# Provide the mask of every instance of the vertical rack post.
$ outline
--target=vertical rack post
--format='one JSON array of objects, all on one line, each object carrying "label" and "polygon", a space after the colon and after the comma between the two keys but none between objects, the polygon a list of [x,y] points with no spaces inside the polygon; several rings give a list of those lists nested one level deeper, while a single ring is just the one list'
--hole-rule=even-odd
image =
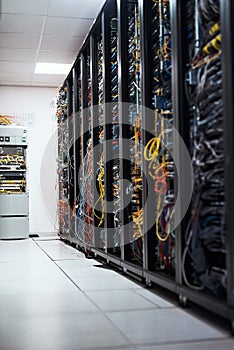
[{"label": "vertical rack post", "polygon": [[69,205],[70,221],[69,226],[70,236],[72,240],[72,242],[75,238],[75,229],[74,202],[75,198],[74,193],[74,133],[73,135],[74,127],[74,111],[73,106],[74,108],[73,99],[74,101],[73,83],[73,79],[72,72],[71,72],[67,80],[68,96],[68,140],[69,144],[68,155],[68,178],[69,178],[68,182],[69,194]]},{"label": "vertical rack post", "polygon": [[76,106],[75,112],[75,140],[76,144],[75,149],[76,156],[75,159],[75,167],[76,189],[76,235],[78,242],[79,246],[79,235],[82,234],[80,226],[80,203],[81,199],[80,194],[80,174],[82,167],[82,158],[83,160],[82,154],[83,150],[82,149],[82,142],[83,138],[82,133],[82,88],[81,84],[82,70],[82,65],[81,56],[79,56],[77,60],[75,69],[76,73],[75,79],[77,79],[76,81],[77,91],[77,95],[74,97]]},{"label": "vertical rack post", "polygon": [[[93,155],[92,159],[93,179],[93,185],[92,189],[93,193],[93,202],[92,206],[94,212],[94,204],[97,200],[96,179],[97,164],[98,160],[97,149],[96,147],[98,143],[98,132],[97,128],[98,122],[98,113],[97,109],[98,99],[97,93],[98,89],[97,70],[97,37],[94,32],[90,37],[90,64],[91,72],[90,77],[91,75],[92,93],[91,109],[92,127],[92,135]],[[93,244],[95,248],[98,246],[98,235],[96,223],[94,215],[93,220]]]},{"label": "vertical rack post", "polygon": [[[172,99],[174,115],[174,127],[183,139],[187,147],[188,145],[188,134],[186,130],[188,127],[188,122],[186,118],[184,109],[186,105],[184,89],[185,63],[184,65],[185,52],[183,44],[183,38],[185,34],[183,28],[184,28],[182,20],[184,15],[185,1],[183,0],[170,0],[171,20],[172,44]],[[181,200],[188,189],[190,189],[190,180],[188,170],[183,168],[183,160],[184,154],[176,134],[174,133],[173,141],[174,147],[174,161],[177,166],[177,172],[180,176],[175,176],[175,192],[177,192],[177,198],[180,193]],[[176,283],[180,285],[182,284],[182,275],[181,271],[182,267],[181,263],[182,253],[182,232],[184,232],[187,222],[186,217],[176,229]],[[181,217],[181,203],[179,203],[179,207],[175,215],[177,217]]]},{"label": "vertical rack post", "polygon": [[88,110],[87,112],[88,104],[88,82],[87,65],[86,61],[87,57],[86,53],[82,53],[81,58],[81,80],[82,100],[81,102],[82,106],[82,131],[81,129],[82,134],[82,138],[83,142],[82,147],[83,148],[82,152],[83,158],[85,155],[85,144],[87,136],[87,122]]},{"label": "vertical rack post", "polygon": [[68,212],[67,233],[69,239],[71,236],[71,186],[71,180],[70,165],[71,167],[70,160],[70,153],[71,149],[70,142],[70,134],[71,126],[70,122],[71,114],[71,103],[72,97],[71,90],[71,86],[69,76],[66,81],[67,95],[67,117],[65,123],[66,130],[68,138],[67,141],[68,141],[66,158],[67,168],[67,173],[68,179],[67,183],[68,199]]},{"label": "vertical rack post", "polygon": [[[80,168],[81,173],[80,176],[82,177],[81,181],[83,181],[85,175],[83,170],[84,168],[84,162],[87,134],[87,118],[88,112],[87,114],[88,99],[87,94],[88,96],[88,84],[86,60],[86,56],[83,52],[81,55],[81,116],[80,120],[81,126],[80,132],[81,130],[81,170]],[[79,236],[81,237],[81,241],[84,246],[84,233],[82,227],[83,226],[79,226]]]},{"label": "vertical rack post", "polygon": [[92,175],[93,168],[92,155],[93,148],[92,139],[92,104],[92,87],[91,83],[90,70],[91,66],[90,57],[91,54],[90,49],[90,36],[88,41],[87,39],[84,51],[84,62],[85,78],[84,85],[83,106],[83,157],[84,155],[83,164],[83,179],[85,186],[82,191],[83,201],[82,205],[83,207],[83,217],[82,230],[84,234],[84,244],[86,253],[89,254],[90,250],[94,243],[93,226],[93,210]]},{"label": "vertical rack post", "polygon": [[119,156],[119,113],[118,102],[119,98],[118,93],[118,50],[117,7],[116,0],[110,0],[106,5],[104,10],[106,19],[105,29],[103,30],[104,40],[104,78],[105,126],[105,151],[104,149],[106,166],[105,173],[105,181],[108,187],[106,195],[105,212],[108,212],[106,216],[107,252],[111,255],[118,256],[118,262],[121,255],[120,233],[121,231],[120,202],[120,179]]},{"label": "vertical rack post", "polygon": [[108,248],[113,246],[113,239],[112,241],[113,233],[113,213],[112,203],[113,199],[112,190],[112,150],[110,146],[111,139],[112,135],[112,124],[111,99],[110,79],[111,71],[110,42],[110,26],[109,22],[110,20],[111,4],[108,4],[103,11],[102,20],[103,49],[103,76],[104,98],[104,162],[105,163],[104,170],[105,174],[104,178],[105,188],[105,203],[104,207],[105,215],[105,240],[106,244],[105,251],[108,252]]},{"label": "vertical rack post", "polygon": [[224,122],[224,140],[225,162],[225,189],[226,211],[226,235],[227,257],[228,284],[227,295],[227,300],[229,307],[234,308],[234,257],[233,253],[234,245],[234,237],[233,233],[234,223],[233,207],[234,189],[234,184],[233,180],[234,176],[234,141],[233,137],[234,131],[234,124],[233,120],[234,112],[234,101],[233,97],[234,87],[234,71],[233,67],[234,57],[234,24],[233,20],[234,10],[234,3],[230,0],[220,0],[221,8],[221,22],[222,44],[223,87]]},{"label": "vertical rack post", "polygon": [[[78,174],[77,169],[79,169],[79,155],[80,157],[79,140],[80,131],[79,122],[79,112],[78,93],[79,95],[78,86],[78,74],[77,70],[78,66],[78,61],[72,71],[73,87],[73,99],[74,121],[74,127],[73,131],[74,145],[74,200],[76,208],[77,208],[77,201],[79,189],[78,182]],[[77,216],[76,216],[75,220],[75,232],[77,238]],[[75,210],[75,216],[76,214],[77,215],[77,210]]]},{"label": "vertical rack post", "polygon": [[120,132],[120,142],[119,146],[120,152],[120,178],[122,179],[121,190],[121,212],[122,216],[121,223],[122,221],[121,234],[121,260],[127,260],[129,253],[125,248],[126,236],[127,233],[125,229],[126,219],[126,186],[125,182],[129,177],[129,167],[126,161],[125,156],[129,151],[126,146],[126,142],[122,142],[128,138],[128,125],[124,123],[128,115],[128,110],[127,106],[128,98],[128,88],[127,79],[128,73],[127,54],[127,45],[128,43],[126,39],[127,28],[128,22],[127,23],[128,15],[128,1],[118,0],[117,3],[118,30],[119,34],[119,63],[118,67],[119,91],[119,110]]},{"label": "vertical rack post", "polygon": [[[150,49],[152,45],[151,35],[152,37],[150,22],[151,24],[151,6],[152,0],[139,0],[141,35],[141,94],[142,96],[141,100],[142,106],[142,145],[144,148],[150,138],[147,130],[154,130],[154,115],[150,108],[152,108],[152,57],[150,54]],[[143,270],[149,270],[154,261],[153,236],[155,233],[155,226],[151,227],[148,227],[149,217],[152,216],[152,209],[148,200],[148,193],[153,187],[153,182],[147,174],[148,172],[148,165],[142,153],[143,179],[143,190],[142,194],[143,198],[143,231],[144,235],[143,240],[144,244],[143,249]]]}]

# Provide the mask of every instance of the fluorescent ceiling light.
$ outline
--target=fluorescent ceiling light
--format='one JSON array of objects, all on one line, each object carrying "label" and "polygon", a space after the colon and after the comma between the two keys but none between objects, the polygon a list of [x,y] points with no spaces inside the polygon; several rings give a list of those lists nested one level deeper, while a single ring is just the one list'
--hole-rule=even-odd
[{"label": "fluorescent ceiling light", "polygon": [[71,64],[67,64],[51,63],[38,63],[36,64],[35,73],[38,74],[57,74],[64,75],[68,74],[72,66]]}]

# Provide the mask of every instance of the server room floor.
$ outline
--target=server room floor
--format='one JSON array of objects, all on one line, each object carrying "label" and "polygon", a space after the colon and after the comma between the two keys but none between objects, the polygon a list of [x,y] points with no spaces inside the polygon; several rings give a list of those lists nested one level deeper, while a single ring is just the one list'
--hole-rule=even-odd
[{"label": "server room floor", "polygon": [[60,241],[56,236],[25,240],[11,241],[0,241],[0,350],[47,350],[110,349],[171,350],[207,350],[234,349],[234,340],[227,329],[216,322],[209,321],[191,311],[191,309],[181,309],[176,302],[148,290],[117,272],[107,268],[99,262],[92,259],[86,259],[82,253]]}]

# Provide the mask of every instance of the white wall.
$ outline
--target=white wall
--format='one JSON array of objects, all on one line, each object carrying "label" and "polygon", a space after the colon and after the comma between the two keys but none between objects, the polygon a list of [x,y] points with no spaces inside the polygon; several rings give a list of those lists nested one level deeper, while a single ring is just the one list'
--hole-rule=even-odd
[{"label": "white wall", "polygon": [[28,167],[29,171],[28,176],[28,184],[30,200],[29,211],[30,233],[43,232],[51,232],[55,231],[56,222],[56,203],[57,195],[55,187],[57,178],[56,173],[56,126],[55,109],[51,107],[51,103],[56,96],[56,88],[26,87],[20,87],[0,86],[0,114],[10,114],[27,116],[31,113],[33,117],[32,123],[28,125]]}]

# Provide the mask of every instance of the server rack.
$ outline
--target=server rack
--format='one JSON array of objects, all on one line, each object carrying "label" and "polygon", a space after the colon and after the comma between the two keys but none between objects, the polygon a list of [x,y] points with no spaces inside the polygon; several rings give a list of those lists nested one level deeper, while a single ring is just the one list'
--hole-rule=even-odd
[{"label": "server rack", "polygon": [[[172,208],[174,204],[176,195],[174,176],[174,163],[171,155],[172,151],[172,144],[174,117],[172,102],[172,78],[171,37],[171,25],[170,2],[141,1],[142,42],[142,102],[144,130],[143,135],[143,142],[144,146],[143,161],[146,179],[143,188],[145,207],[143,220],[146,244],[145,247],[145,266],[144,275],[148,281],[158,282],[171,290],[175,290],[176,244],[175,233],[173,229],[169,234],[167,230],[168,221],[173,221],[173,212]],[[155,223],[152,222],[152,214],[155,219]],[[152,196],[150,191],[154,191]]]},{"label": "server rack", "polygon": [[71,73],[67,80],[67,98],[68,106],[67,110],[68,116],[68,121],[67,125],[68,129],[68,141],[69,139],[68,148],[68,181],[69,203],[69,220],[70,218],[69,231],[70,237],[72,240],[75,239],[76,225],[75,227],[76,222],[75,203],[75,190],[74,185],[75,185],[74,181],[75,177],[74,168],[74,95],[73,78]]},{"label": "server rack", "polygon": [[[225,31],[226,25],[230,25],[230,13],[226,13],[228,7],[231,11],[230,2],[220,1],[213,2],[193,1],[189,2],[176,1],[172,3],[173,26],[180,29],[173,32],[173,44],[174,60],[173,64],[174,72],[173,78],[174,104],[177,116],[177,127],[187,146],[191,156],[193,169],[194,185],[191,203],[188,212],[177,231],[178,239],[178,254],[177,291],[182,302],[186,302],[187,298],[224,317],[232,320],[233,329],[233,299],[232,268],[230,264],[231,254],[229,240],[232,240],[232,230],[227,221],[231,211],[231,203],[226,201],[233,186],[228,182],[229,175],[226,156],[233,161],[232,149],[227,146],[229,127],[233,127],[226,110],[232,106],[226,97],[232,84],[229,76],[228,81],[226,68],[230,58],[230,47],[227,47],[227,41],[231,45],[231,38]],[[181,150],[178,146],[177,153],[182,160]],[[180,181],[185,181],[185,168]],[[181,24],[187,22],[187,27]],[[182,193],[186,195],[182,189]]]},{"label": "server rack", "polygon": [[92,66],[91,76],[92,86],[92,124],[93,156],[93,192],[94,196],[93,200],[94,228],[94,239],[93,246],[101,250],[104,250],[106,245],[105,224],[105,207],[104,209],[105,191],[104,146],[104,134],[105,130],[104,109],[104,49],[102,25],[102,14],[96,22],[95,28],[96,28],[95,34],[91,35],[90,42],[92,52],[91,56]]},{"label": "server rack", "polygon": [[82,161],[82,149],[81,124],[82,112],[81,114],[82,109],[81,88],[81,60],[80,56],[78,56],[74,65],[72,72],[74,92],[74,100],[73,98],[74,106],[74,177],[75,211],[76,218],[75,221],[75,232],[76,236],[74,241],[70,242],[78,245],[78,232],[80,213],[80,183],[79,179],[80,173],[80,168],[82,164],[81,159]]},{"label": "server rack", "polygon": [[[226,69],[231,66],[233,55],[233,37],[231,17],[233,6],[230,1],[211,2],[215,7],[214,21],[221,24],[215,26],[206,43],[200,28],[203,17],[210,14],[205,8],[209,1],[192,0],[188,3],[182,0],[127,0],[109,0],[105,4],[84,43],[71,72],[65,82],[68,87],[68,115],[75,113],[74,122],[66,126],[66,115],[63,123],[69,130],[70,142],[69,190],[73,192],[69,197],[70,209],[70,218],[61,222],[60,228],[61,236],[77,246],[118,265],[124,270],[140,276],[149,285],[153,282],[177,293],[182,303],[189,299],[230,320],[234,319],[233,296],[232,217],[232,197],[233,149],[232,139],[233,123],[231,119],[233,108],[232,94],[233,90],[233,72]],[[216,137],[223,146],[216,151],[227,155],[220,165],[223,169],[215,179],[223,178],[220,205],[209,203],[209,199],[202,203],[204,224],[199,231],[189,228],[197,210],[196,194],[200,185],[195,177],[192,200],[186,213],[181,198],[185,198],[192,189],[191,179],[195,171],[193,159],[185,170],[183,162],[193,154],[195,142],[192,125],[200,107],[187,98],[188,90],[193,94],[197,87],[196,65],[202,64],[202,59],[213,61],[212,45],[219,53],[219,61],[216,70],[222,77],[218,79],[220,105],[220,126]],[[209,290],[208,284],[196,269],[196,250],[190,251],[199,243],[193,237],[193,248],[189,247],[189,233],[199,237],[200,245],[205,245],[204,235],[207,223],[212,227],[211,232],[221,232],[203,250],[203,254],[208,254],[203,262],[206,276],[222,284],[222,296]],[[204,208],[209,206],[213,211],[213,218],[207,217]],[[180,224],[169,230],[169,225],[179,221],[180,216],[185,216]],[[74,212],[76,217],[75,235],[71,226]],[[196,54],[196,64],[191,59],[192,46]],[[212,172],[216,172],[216,166],[213,162]],[[203,51],[204,57],[199,57],[199,51]],[[178,140],[177,129],[183,141]],[[64,151],[60,143],[59,154]],[[188,282],[187,275],[193,277]],[[217,253],[219,247],[223,252]],[[205,98],[201,95],[201,103]]]},{"label": "server rack", "polygon": [[[233,16],[234,10],[233,3],[230,1],[221,1],[220,5],[222,40],[222,50],[226,54],[222,55],[223,77],[223,93],[224,119],[224,141],[225,161],[224,165],[225,169],[225,177],[226,175],[225,184],[226,208],[225,218],[226,226],[227,266],[228,275],[227,300],[228,305],[233,311],[234,299],[234,273],[233,266],[234,264],[232,250],[234,245],[232,232],[233,226],[232,204],[234,187],[233,186],[233,148],[233,122],[232,117],[234,104],[233,106],[234,77],[232,64],[234,56]],[[233,314],[229,317],[232,319],[232,329],[234,329]]]},{"label": "server rack", "polygon": [[69,185],[68,174],[68,145],[69,141],[68,132],[68,113],[67,109],[68,105],[67,94],[67,88],[66,83],[58,90],[57,105],[57,114],[58,136],[58,157],[57,161],[58,167],[57,166],[58,178],[58,190],[59,194],[58,205],[58,215],[59,235],[65,239],[68,238],[69,240],[70,232],[70,223],[69,200],[69,193],[68,189]]}]

